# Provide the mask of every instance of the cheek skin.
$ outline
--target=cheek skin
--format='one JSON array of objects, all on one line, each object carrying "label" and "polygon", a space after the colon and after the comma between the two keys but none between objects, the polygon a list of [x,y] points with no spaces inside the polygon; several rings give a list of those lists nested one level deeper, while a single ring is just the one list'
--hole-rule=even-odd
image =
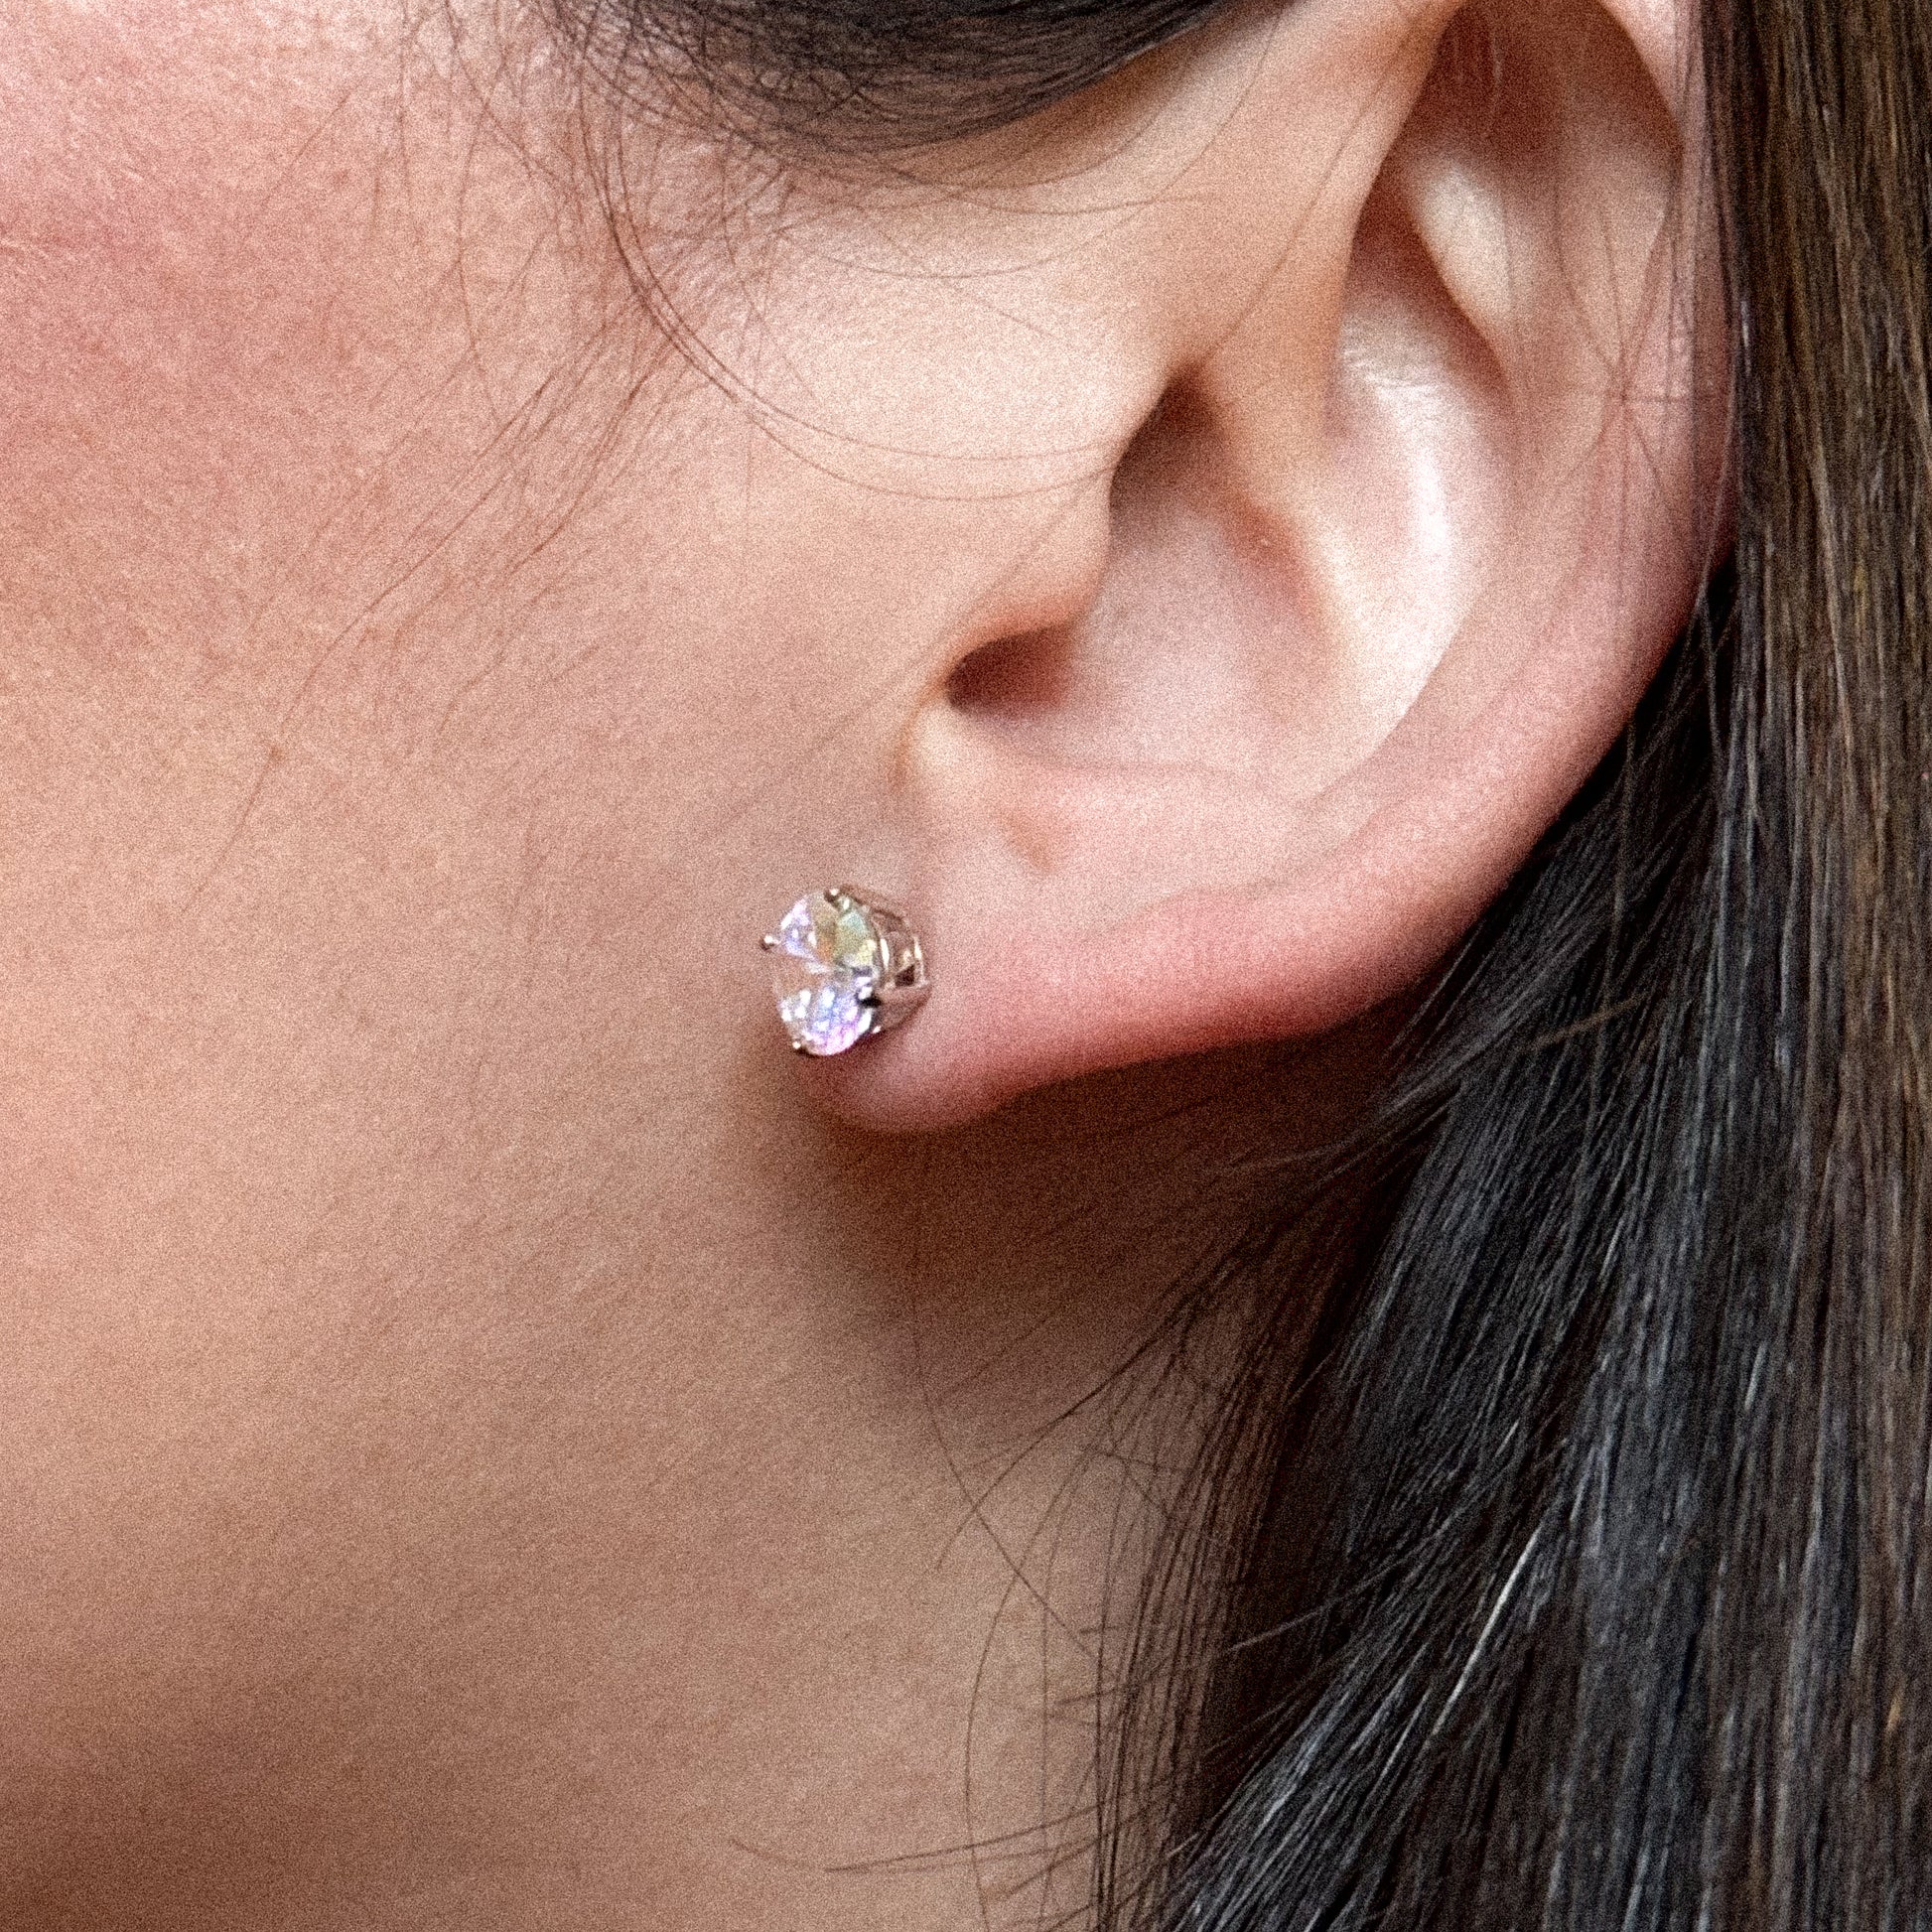
[{"label": "cheek skin", "polygon": [[[31,611],[63,652],[91,651],[90,672],[109,676],[139,654],[195,648],[221,665],[261,609],[289,587],[300,546],[373,479],[382,451],[362,430],[368,398],[408,355],[402,312],[379,314],[380,280],[367,276],[367,192],[353,177],[374,130],[353,125],[380,109],[351,95],[335,110],[324,89],[343,53],[322,43],[287,54],[264,73],[247,30],[264,26],[239,10],[226,37],[187,32],[181,10],[135,6],[111,12],[49,7],[6,70],[9,141],[0,198],[7,238],[4,283],[9,446],[26,457],[7,472],[9,546],[42,596]],[[339,537],[344,552],[367,550],[389,505],[374,501]]]},{"label": "cheek skin", "polygon": [[[559,1601],[617,1600],[606,1485],[705,1425],[702,1397],[658,1392],[663,1431],[642,1449],[625,1427],[642,1336],[612,1315],[661,1210],[633,1180],[652,1164],[636,1122],[653,1111],[687,1134],[671,1073],[630,1043],[668,1029],[612,938],[651,877],[662,826],[709,795],[702,753],[586,758],[640,712],[637,678],[605,665],[607,584],[565,551],[529,562],[622,391],[600,361],[601,294],[570,272],[561,209],[427,54],[405,98],[377,24],[258,8],[44,7],[8,43],[0,187],[0,1049],[10,1097],[0,1129],[9,1343],[0,1366],[0,1512],[11,1553],[0,1594],[7,1893],[126,1833],[135,1806],[183,1860],[249,1833],[298,1848],[325,1815],[373,1840],[396,1790],[371,1784],[362,1820],[326,1772],[348,1754],[410,1760],[420,1796],[408,1832],[449,1837],[452,1740],[556,1695],[513,1630],[557,1628]],[[655,1311],[654,1344],[675,1359],[699,1310],[672,1294]],[[556,1520],[602,1527],[604,1557],[561,1546]],[[609,331],[618,373],[635,377],[641,331]]]}]

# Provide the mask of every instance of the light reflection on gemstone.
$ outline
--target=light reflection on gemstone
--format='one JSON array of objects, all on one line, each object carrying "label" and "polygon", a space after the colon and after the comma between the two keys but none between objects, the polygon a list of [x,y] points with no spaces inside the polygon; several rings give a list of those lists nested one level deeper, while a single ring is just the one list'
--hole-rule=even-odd
[{"label": "light reflection on gemstone", "polygon": [[881,936],[864,903],[840,890],[808,893],[786,912],[767,947],[778,1012],[796,1048],[818,1057],[844,1052],[875,1030],[880,981],[885,959]]}]

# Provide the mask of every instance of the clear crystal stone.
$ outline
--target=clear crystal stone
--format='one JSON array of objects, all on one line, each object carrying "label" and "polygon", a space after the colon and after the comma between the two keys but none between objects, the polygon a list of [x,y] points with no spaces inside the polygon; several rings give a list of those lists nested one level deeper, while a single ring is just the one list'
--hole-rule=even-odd
[{"label": "clear crystal stone", "polygon": [[806,894],[787,911],[767,945],[777,1010],[794,1045],[806,1053],[825,1057],[845,1051],[874,1030],[881,979],[886,965],[886,947],[865,903],[840,890]]}]

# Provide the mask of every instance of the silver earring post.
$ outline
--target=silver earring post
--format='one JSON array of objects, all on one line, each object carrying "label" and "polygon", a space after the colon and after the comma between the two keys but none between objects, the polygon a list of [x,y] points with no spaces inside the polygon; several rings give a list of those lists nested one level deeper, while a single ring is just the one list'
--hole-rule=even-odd
[{"label": "silver earring post", "polygon": [[871,894],[848,885],[811,892],[799,898],[761,943],[768,957],[776,1008],[795,1051],[818,1058],[836,1055],[908,1020],[928,998],[929,986],[921,942],[902,911]]}]

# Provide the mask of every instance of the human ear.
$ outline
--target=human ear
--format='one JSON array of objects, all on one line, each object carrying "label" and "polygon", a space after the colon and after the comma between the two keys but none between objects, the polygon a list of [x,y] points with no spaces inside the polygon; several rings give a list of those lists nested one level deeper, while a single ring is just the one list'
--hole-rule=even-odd
[{"label": "human ear", "polygon": [[874,1126],[916,1129],[968,1118],[1028,1087],[1137,1060],[1332,1028],[1397,994],[1436,964],[1524,858],[1618,735],[1697,598],[1720,514],[1723,446],[1698,405],[1714,393],[1716,310],[1701,249],[1698,120],[1686,15],[1662,0],[1307,0],[1201,58],[1247,64],[1242,84],[1187,174],[1108,259],[1118,302],[1151,311],[1163,360],[1157,405],[1115,425],[1107,477],[1064,506],[1053,541],[1070,574],[1053,622],[956,639],[909,714],[897,797],[935,988],[916,1024],[808,1074],[835,1110]]}]

